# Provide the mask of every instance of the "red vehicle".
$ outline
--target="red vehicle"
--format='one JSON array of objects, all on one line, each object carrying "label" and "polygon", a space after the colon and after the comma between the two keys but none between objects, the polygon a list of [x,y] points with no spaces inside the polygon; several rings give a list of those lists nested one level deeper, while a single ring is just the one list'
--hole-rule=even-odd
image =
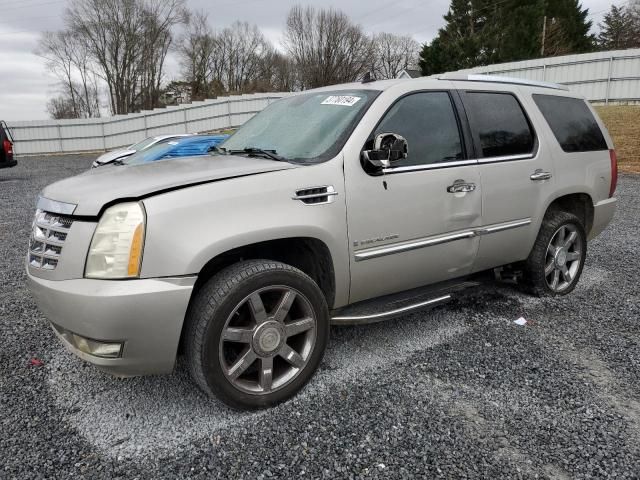
[{"label": "red vehicle", "polygon": [[10,132],[5,122],[0,120],[0,168],[6,168],[16,166],[18,162],[14,159],[13,150],[13,140],[10,134]]}]

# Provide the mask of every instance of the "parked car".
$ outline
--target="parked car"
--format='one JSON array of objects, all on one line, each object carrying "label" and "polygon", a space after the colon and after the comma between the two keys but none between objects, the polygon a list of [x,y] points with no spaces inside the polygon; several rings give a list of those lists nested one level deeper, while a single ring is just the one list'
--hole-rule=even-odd
[{"label": "parked car", "polygon": [[12,167],[17,165],[17,160],[15,160],[13,152],[13,140],[11,136],[10,131],[8,127],[4,121],[0,121],[0,168],[7,168]]},{"label": "parked car", "polygon": [[150,137],[123,149],[119,149],[107,152],[98,157],[92,164],[92,168],[96,168],[130,156],[136,153],[150,148],[159,143],[165,142],[188,136],[194,135],[196,134],[171,134],[167,135],[161,135]]},{"label": "parked car", "polygon": [[132,165],[152,162],[182,157],[187,157],[208,155],[211,150],[229,137],[228,135],[196,135],[188,137],[173,139],[158,143],[155,145],[116,162],[118,165]]},{"label": "parked car", "polygon": [[563,296],[575,289],[584,265],[588,241],[601,233],[613,217],[616,204],[617,161],[611,138],[590,105],[582,98],[557,85],[502,78],[446,75],[440,77],[346,84],[308,91],[273,102],[217,148],[216,158],[198,157],[91,172],[47,186],[40,196],[26,264],[30,286],[37,303],[66,347],[82,358],[115,375],[124,376],[172,372],[178,352],[184,352],[193,379],[204,391],[237,408],[258,408],[277,404],[298,392],[318,368],[327,344],[330,325],[371,323],[446,302],[476,283],[475,274],[493,270],[520,282],[537,295]]}]

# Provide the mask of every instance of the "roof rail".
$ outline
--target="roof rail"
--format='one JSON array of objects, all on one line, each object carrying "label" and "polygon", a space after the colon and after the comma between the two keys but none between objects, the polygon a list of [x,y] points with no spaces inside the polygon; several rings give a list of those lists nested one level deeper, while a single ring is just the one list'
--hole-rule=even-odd
[{"label": "roof rail", "polygon": [[560,90],[569,91],[569,88],[565,85],[547,82],[495,75],[471,74],[456,72],[449,72],[437,77],[442,80],[451,80],[480,82],[503,83],[508,84],[532,86]]}]

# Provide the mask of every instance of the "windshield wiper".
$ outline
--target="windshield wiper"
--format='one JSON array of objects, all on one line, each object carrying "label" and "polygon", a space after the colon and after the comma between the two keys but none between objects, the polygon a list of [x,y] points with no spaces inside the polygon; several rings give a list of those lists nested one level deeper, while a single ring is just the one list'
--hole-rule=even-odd
[{"label": "windshield wiper", "polygon": [[247,147],[241,150],[228,150],[227,152],[230,154],[235,154],[244,153],[252,155],[261,155],[276,161],[287,161],[285,158],[278,156],[276,150],[270,149],[264,149],[253,147]]},{"label": "windshield wiper", "polygon": [[228,155],[230,153],[228,152],[227,152],[226,148],[217,146],[218,145],[213,145],[215,146],[211,146],[208,150],[208,153],[214,152],[215,153],[224,155]]}]

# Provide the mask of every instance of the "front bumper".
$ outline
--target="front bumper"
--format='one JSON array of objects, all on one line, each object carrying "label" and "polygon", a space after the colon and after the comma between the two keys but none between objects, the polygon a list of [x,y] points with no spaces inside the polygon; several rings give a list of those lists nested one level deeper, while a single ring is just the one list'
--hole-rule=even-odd
[{"label": "front bumper", "polygon": [[77,349],[54,327],[55,332],[68,350],[106,372],[119,376],[129,376],[170,373],[174,366],[183,322],[196,277],[184,277],[119,281],[84,279],[57,281],[45,280],[29,274],[29,286],[39,308],[52,323],[65,330],[90,339],[105,342],[119,342],[124,344],[120,358],[103,358],[87,354]]},{"label": "front bumper", "polygon": [[594,204],[594,213],[593,224],[588,236],[589,241],[590,240],[596,237],[605,230],[605,229],[612,220],[614,216],[617,204],[617,198],[613,197]]}]

